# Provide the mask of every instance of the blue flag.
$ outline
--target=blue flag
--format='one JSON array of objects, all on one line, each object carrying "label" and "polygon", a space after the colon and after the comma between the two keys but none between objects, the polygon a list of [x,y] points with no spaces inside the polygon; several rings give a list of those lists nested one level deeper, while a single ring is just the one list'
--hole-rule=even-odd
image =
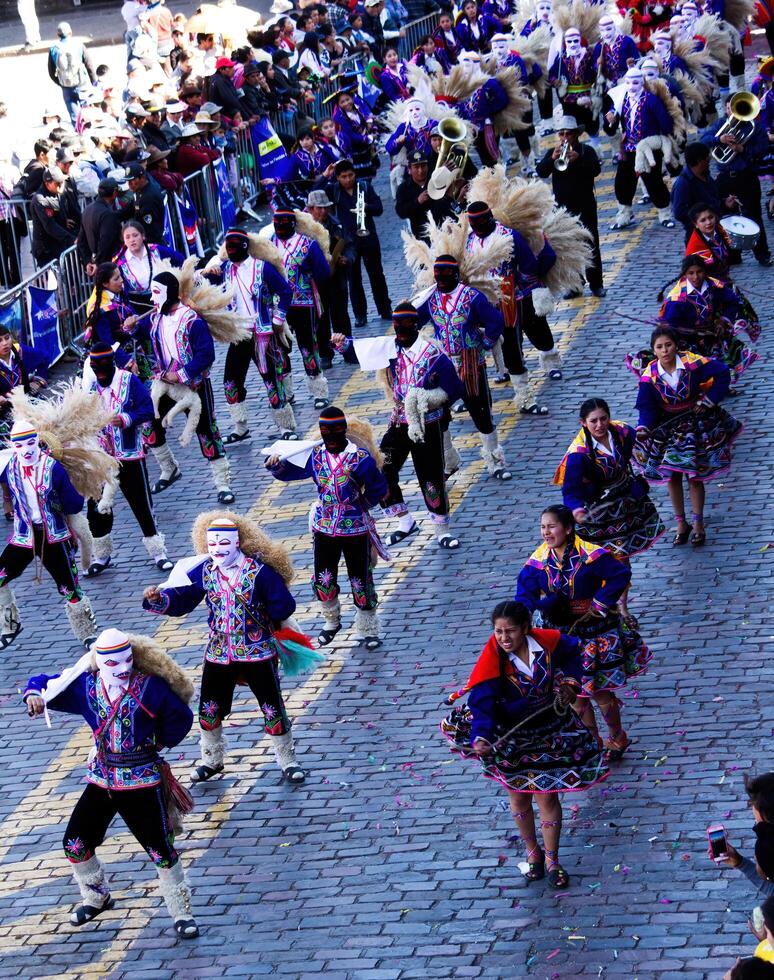
[{"label": "blue flag", "polygon": [[26,332],[23,317],[22,297],[20,296],[9,304],[0,308],[0,324],[4,329],[9,330],[14,337],[19,340],[26,340]]},{"label": "blue flag", "polygon": [[184,236],[190,254],[197,254],[201,256],[203,252],[198,226],[198,214],[188,189],[184,184],[182,191],[175,195],[176,206]]},{"label": "blue flag", "polygon": [[166,245],[171,248],[177,248],[173,232],[171,217],[169,207],[169,202],[167,197],[165,194],[164,209],[164,221],[163,234]]},{"label": "blue flag", "polygon": [[291,178],[293,171],[293,163],[288,156],[280,138],[272,126],[268,118],[260,118],[251,128],[251,134],[261,179],[287,180]]},{"label": "blue flag", "polygon": [[216,182],[224,233],[234,225],[237,211],[231,187],[229,181],[225,161],[221,158],[211,162]]},{"label": "blue flag", "polygon": [[59,313],[56,290],[45,289],[28,286],[30,326],[30,345],[50,366],[62,355],[62,348],[59,335],[58,318]]}]

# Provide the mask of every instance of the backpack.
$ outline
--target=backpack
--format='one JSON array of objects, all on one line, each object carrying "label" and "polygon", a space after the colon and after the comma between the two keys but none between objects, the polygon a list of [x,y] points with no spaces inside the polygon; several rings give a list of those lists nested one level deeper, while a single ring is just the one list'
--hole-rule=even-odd
[{"label": "backpack", "polygon": [[71,43],[65,42],[58,49],[55,72],[57,80],[61,87],[76,88],[83,83],[83,74],[82,53],[74,47]]}]

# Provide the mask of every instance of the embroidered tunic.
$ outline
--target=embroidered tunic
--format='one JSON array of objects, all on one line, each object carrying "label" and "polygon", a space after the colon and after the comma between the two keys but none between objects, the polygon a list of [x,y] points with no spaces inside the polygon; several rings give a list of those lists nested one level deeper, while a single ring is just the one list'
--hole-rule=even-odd
[{"label": "embroidered tunic", "polygon": [[324,445],[315,447],[304,467],[285,461],[271,471],[273,476],[284,482],[312,478],[317,488],[319,499],[312,516],[312,530],[333,537],[375,533],[374,523],[368,511],[388,493],[387,481],[368,452],[349,442],[341,454],[331,454]]},{"label": "embroidered tunic", "polygon": [[[395,156],[404,148],[407,154],[417,151],[429,154],[431,150],[430,139],[431,132],[437,125],[436,120],[429,120],[421,129],[415,129],[408,123],[401,123],[388,139],[385,145],[385,149],[390,156]],[[399,145],[397,141],[401,136],[405,136],[405,142]]]},{"label": "embroidered tunic", "polygon": [[739,314],[739,304],[736,296],[731,288],[719,280],[708,276],[705,280],[705,288],[701,291],[694,289],[689,291],[687,278],[683,277],[670,291],[659,313],[659,318],[664,320],[677,330],[683,332],[714,329],[716,319],[722,316],[733,322]]},{"label": "embroidered tunic", "polygon": [[204,660],[218,664],[257,662],[277,657],[279,652],[272,630],[272,623],[278,623],[292,616],[297,605],[279,573],[255,557],[243,555],[237,567],[220,572],[208,556],[187,574],[192,585],[163,589],[160,602],[143,599],[143,608],[155,614],[174,616],[183,616],[195,609],[204,598],[207,603],[209,635]]},{"label": "embroidered tunic", "polygon": [[645,138],[657,135],[670,135],[673,130],[673,122],[663,102],[658,96],[644,91],[636,102],[631,101],[628,94],[624,96],[621,113],[622,141],[622,149],[629,152],[636,151],[637,144]]},{"label": "embroidered tunic", "polygon": [[450,358],[459,358],[464,350],[477,350],[479,364],[485,363],[485,353],[493,347],[503,330],[503,318],[500,310],[490,304],[483,294],[470,286],[460,283],[451,293],[441,293],[437,288],[417,310],[419,327],[429,322],[433,325],[435,339]]},{"label": "embroidered tunic", "polygon": [[[609,429],[612,455],[595,450],[592,440],[583,429],[570,446],[555,475],[554,483],[562,486],[563,499],[566,506],[573,510],[587,507],[597,501],[605,489],[618,481],[628,472],[636,435],[634,428],[622,422],[611,421]],[[644,490],[639,496],[646,495]]]},{"label": "embroidered tunic", "polygon": [[75,490],[63,465],[43,452],[40,457],[30,474],[26,474],[17,457],[13,457],[0,477],[0,481],[8,486],[13,508],[14,526],[10,544],[31,549],[34,545],[33,523],[42,524],[47,543],[66,541],[72,536],[66,519],[67,515],[78,513],[83,509],[84,498]]},{"label": "embroidered tunic", "polygon": [[330,278],[330,268],[318,243],[313,239],[295,232],[288,240],[279,239],[274,233],[270,240],[279,250],[282,257],[288,283],[292,290],[292,299],[291,306],[309,308],[314,306],[319,314],[321,310],[319,294],[319,286]]},{"label": "embroidered tunic", "polygon": [[652,429],[677,415],[693,410],[701,397],[705,397],[717,405],[728,393],[730,381],[730,369],[721,362],[688,352],[680,351],[679,356],[685,370],[680,372],[677,386],[673,389],[658,373],[658,361],[651,362],[642,374],[638,387],[636,406],[639,411],[638,428]]},{"label": "embroidered tunic", "polygon": [[215,282],[226,282],[234,287],[234,300],[231,307],[242,316],[252,318],[254,335],[267,335],[273,333],[272,324],[274,319],[281,321],[285,320],[293,298],[293,290],[287,281],[271,263],[249,256],[238,264],[226,259],[222,264],[221,274],[208,273],[208,278]]},{"label": "embroidered tunic", "polygon": [[[514,301],[530,295],[534,289],[542,287],[544,278],[557,261],[557,255],[546,238],[540,252],[537,257],[525,239],[519,232],[496,221],[495,229],[491,234],[512,238],[513,248],[510,260],[499,268],[490,270],[491,275],[503,275],[504,281],[505,304],[511,297]],[[466,241],[465,250],[471,253],[483,248],[486,238],[480,237],[471,230]],[[515,310],[514,316],[507,321],[510,326],[515,318]]]},{"label": "embroidered tunic", "polygon": [[628,69],[628,60],[633,59],[635,64],[639,59],[640,55],[635,42],[631,36],[618,33],[611,44],[600,41],[595,45],[594,54],[599,72],[612,86],[618,83],[623,77]]},{"label": "embroidered tunic", "polygon": [[548,76],[550,82],[557,81],[566,82],[566,92],[561,98],[562,103],[575,104],[581,96],[589,96],[591,89],[597,78],[595,60],[593,55],[588,49],[578,58],[562,53],[557,56],[549,69]]},{"label": "embroidered tunic", "polygon": [[207,376],[215,358],[214,343],[206,322],[192,309],[180,303],[176,309],[165,315],[156,310],[152,315],[150,335],[159,371],[175,370],[183,383],[195,388]]},{"label": "embroidered tunic", "polygon": [[152,422],[154,415],[153,403],[147,390],[140,380],[130,372],[116,368],[112,382],[106,388],[102,388],[96,379],[92,380],[89,390],[97,394],[106,410],[113,415],[121,416],[124,422],[123,427],[111,424],[103,428],[100,439],[103,449],[110,455],[119,460],[135,460],[144,458],[145,452],[140,429],[145,422]]},{"label": "embroidered tunic", "polygon": [[[87,767],[86,781],[111,791],[127,791],[156,786],[161,782],[161,760],[158,754],[161,749],[174,747],[184,739],[192,727],[193,717],[191,710],[160,677],[137,672],[132,675],[127,691],[112,703],[97,672],[88,671],[79,675],[59,694],[48,702],[48,708],[82,716],[93,731],[95,746]],[[50,681],[60,676],[41,674],[29,678],[24,696],[43,693]]]}]

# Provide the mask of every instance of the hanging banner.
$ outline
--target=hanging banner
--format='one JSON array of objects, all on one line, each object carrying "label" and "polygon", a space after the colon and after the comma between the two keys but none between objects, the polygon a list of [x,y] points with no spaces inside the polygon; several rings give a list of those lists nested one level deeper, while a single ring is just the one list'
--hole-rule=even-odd
[{"label": "hanging banner", "polygon": [[11,303],[0,308],[0,326],[5,330],[10,331],[14,338],[21,341],[27,339],[23,317],[23,312],[22,297],[20,295]]},{"label": "hanging banner", "polygon": [[293,165],[280,138],[272,126],[268,118],[260,118],[251,128],[251,134],[261,179],[288,180],[292,174]]},{"label": "hanging banner", "polygon": [[211,162],[216,182],[224,233],[235,224],[237,210],[229,180],[225,161],[221,158]]},{"label": "hanging banner", "polygon": [[204,255],[198,225],[198,213],[185,184],[182,191],[174,195],[176,207],[182,230],[189,249],[189,254]]},{"label": "hanging banner", "polygon": [[29,305],[29,344],[44,359],[49,367],[62,355],[58,319],[59,313],[56,290],[43,289],[31,286],[27,289]]}]

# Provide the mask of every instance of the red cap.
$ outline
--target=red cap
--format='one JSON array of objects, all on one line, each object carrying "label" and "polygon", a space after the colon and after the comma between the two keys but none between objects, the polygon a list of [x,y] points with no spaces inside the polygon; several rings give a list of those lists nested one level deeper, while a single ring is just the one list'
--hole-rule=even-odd
[{"label": "red cap", "polygon": [[229,58],[224,56],[218,58],[215,66],[216,70],[227,67],[235,67],[236,63]]}]

